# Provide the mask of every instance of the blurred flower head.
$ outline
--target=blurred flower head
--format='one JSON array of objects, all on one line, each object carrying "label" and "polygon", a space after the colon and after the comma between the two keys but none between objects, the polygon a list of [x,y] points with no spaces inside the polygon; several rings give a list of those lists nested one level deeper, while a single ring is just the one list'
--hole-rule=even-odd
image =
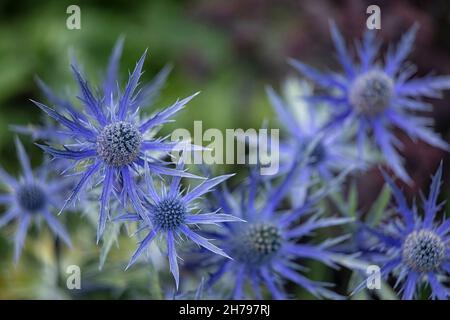
[{"label": "blurred flower head", "polygon": [[331,33],[336,49],[338,59],[343,68],[343,74],[329,73],[322,73],[297,60],[291,60],[291,64],[304,75],[326,91],[323,95],[313,95],[310,99],[311,103],[327,103],[334,111],[334,115],[326,127],[342,127],[350,125],[356,125],[356,137],[358,149],[362,153],[368,137],[373,137],[373,142],[381,152],[387,165],[403,180],[410,183],[411,179],[403,167],[402,159],[396,150],[401,147],[400,141],[394,136],[394,127],[401,129],[412,139],[420,139],[432,145],[448,151],[450,146],[439,138],[431,128],[433,119],[417,114],[417,111],[428,111],[433,107],[420,99],[430,97],[435,98],[440,96],[442,91],[450,88],[450,76],[429,76],[422,78],[412,78],[415,72],[415,67],[404,61],[412,49],[417,29],[416,24],[406,33],[395,48],[390,47],[383,64],[376,60],[380,45],[376,39],[374,30],[367,31],[362,42],[357,44],[356,50],[359,61],[355,62],[347,49],[343,38],[335,24],[331,22]]},{"label": "blurred flower head", "polygon": [[[306,97],[312,93],[313,88],[305,81],[301,82],[290,80],[286,86],[286,98],[282,98],[271,88],[266,89],[268,96],[282,126],[287,129],[288,137],[280,142],[280,174],[286,174],[295,162],[304,167],[299,171],[291,189],[292,199],[296,204],[300,204],[306,194],[310,182],[318,178],[325,183],[334,177],[334,173],[365,168],[363,160],[357,157],[354,146],[350,141],[350,131],[345,128],[329,128],[324,131],[324,127],[330,119],[331,111],[325,106],[308,104]],[[302,161],[297,160],[304,157]]]},{"label": "blurred flower head", "polygon": [[24,244],[28,229],[32,221],[37,221],[44,220],[55,235],[63,240],[67,245],[71,245],[70,237],[63,225],[58,220],[54,215],[53,209],[59,209],[62,205],[64,200],[63,197],[67,190],[67,181],[63,181],[54,177],[50,177],[51,169],[48,165],[33,171],[28,157],[21,142],[16,138],[15,142],[18,156],[22,171],[22,175],[18,180],[0,168],[0,180],[7,188],[8,192],[0,195],[0,204],[7,206],[6,212],[0,218],[0,228],[13,220],[18,220],[18,225],[14,240],[15,242],[14,258],[17,263]]}]

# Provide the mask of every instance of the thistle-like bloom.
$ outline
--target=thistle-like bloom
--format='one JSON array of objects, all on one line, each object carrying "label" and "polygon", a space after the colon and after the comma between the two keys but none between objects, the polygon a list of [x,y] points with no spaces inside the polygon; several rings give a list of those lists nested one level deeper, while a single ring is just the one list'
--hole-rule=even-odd
[{"label": "thistle-like bloom", "polygon": [[[306,271],[305,267],[299,264],[299,260],[310,259],[318,261],[332,267],[337,267],[334,253],[330,250],[332,246],[340,242],[343,238],[328,239],[321,243],[300,243],[319,229],[326,227],[340,225],[352,220],[344,218],[322,217],[317,205],[326,193],[322,190],[310,196],[303,205],[293,209],[283,211],[279,210],[280,205],[289,189],[296,171],[292,169],[285,179],[276,187],[268,189],[266,194],[262,187],[266,184],[257,173],[253,172],[247,185],[237,191],[241,198],[236,199],[228,191],[214,192],[225,213],[231,214],[244,219],[248,223],[226,224],[226,229],[217,235],[225,252],[234,260],[226,260],[219,257],[210,257],[204,265],[215,265],[217,270],[211,275],[208,285],[213,285],[223,278],[235,285],[231,295],[233,299],[251,298],[255,296],[259,299],[263,298],[261,285],[266,286],[274,299],[287,299],[283,289],[283,279],[290,280],[317,297],[338,298],[337,294],[327,288],[333,284],[310,280],[300,271]],[[244,290],[246,282],[252,286],[253,294],[246,294]],[[264,194],[263,199],[258,198],[260,194]]]},{"label": "thistle-like bloom", "polygon": [[[229,259],[229,257],[225,252],[194,231],[192,227],[203,224],[210,225],[215,225],[224,222],[233,222],[242,220],[231,215],[219,213],[219,209],[213,212],[203,213],[199,212],[197,200],[213,188],[233,175],[224,175],[205,180],[198,186],[189,192],[185,193],[180,189],[181,177],[173,177],[170,185],[168,189],[162,188],[160,195],[156,189],[150,174],[150,170],[146,166],[145,175],[146,193],[142,195],[143,200],[142,204],[145,209],[150,225],[145,221],[143,221],[144,225],[142,230],[151,229],[147,236],[141,241],[138,248],[133,255],[128,264],[127,269],[135,263],[138,258],[156,237],[160,236],[166,239],[170,270],[174,277],[177,289],[179,285],[179,269],[177,259],[176,240],[185,237],[200,246],[212,252]],[[126,214],[116,218],[115,221],[142,221],[143,218],[135,214]],[[182,165],[178,164],[178,169],[182,170]]]},{"label": "thistle-like bloom", "polygon": [[14,258],[17,263],[20,256],[25,240],[30,223],[34,220],[38,221],[42,219],[46,221],[53,233],[64,241],[67,245],[71,245],[70,239],[66,230],[63,226],[54,216],[51,212],[53,207],[57,207],[64,202],[62,195],[67,188],[67,181],[62,181],[59,179],[49,180],[49,167],[45,166],[40,168],[34,172],[32,171],[29,159],[20,141],[16,137],[16,149],[23,173],[23,175],[20,179],[16,179],[7,173],[0,166],[0,180],[8,189],[8,193],[0,194],[0,204],[7,206],[7,210],[0,218],[0,228],[14,219],[18,221],[18,228],[15,235],[15,243]]},{"label": "thistle-like bloom", "polygon": [[381,268],[381,275],[385,278],[394,273],[398,276],[397,284],[401,290],[403,299],[412,299],[416,296],[418,287],[425,282],[431,286],[431,298],[446,299],[450,296],[450,290],[442,283],[450,275],[450,217],[440,222],[436,222],[436,215],[443,209],[443,203],[438,203],[442,172],[442,162],[432,180],[429,195],[423,202],[423,218],[419,217],[416,206],[409,207],[403,194],[388,175],[384,173],[385,178],[393,193],[396,201],[395,211],[401,216],[393,218],[380,229],[365,228],[377,242],[373,249],[377,254],[372,256],[374,260]]},{"label": "thistle-like bloom", "polygon": [[[86,112],[80,112],[70,104],[62,101],[58,104],[58,110],[64,110],[65,115],[41,103],[33,101],[37,106],[54,119],[64,128],[64,134],[71,137],[73,142],[67,145],[67,139],[60,139],[59,144],[63,144],[63,149],[59,149],[49,146],[41,146],[43,150],[57,158],[69,159],[74,161],[74,167],[78,168],[83,167],[83,172],[78,183],[64,205],[63,209],[73,202],[87,184],[97,185],[102,182],[103,186],[100,202],[100,210],[97,237],[98,242],[103,232],[109,215],[108,206],[112,192],[120,193],[124,201],[128,199],[135,204],[139,203],[136,187],[133,176],[137,168],[142,168],[145,160],[154,174],[196,177],[184,172],[167,167],[168,163],[157,158],[161,152],[166,154],[176,147],[178,142],[166,142],[161,138],[154,138],[150,131],[169,121],[172,116],[182,109],[196,94],[177,102],[146,120],[141,121],[138,116],[138,110],[148,97],[149,86],[142,90],[137,90],[139,79],[141,75],[146,53],[142,55],[130,77],[123,92],[116,86],[118,65],[123,41],[119,41],[113,52],[108,69],[101,96],[96,96],[86,80],[85,80],[76,64],[72,64],[72,70],[80,88],[81,93],[79,98]],[[135,208],[141,216],[146,217],[143,209],[139,205]],[[58,98],[46,92],[51,97],[51,101],[57,102]]]},{"label": "thistle-like bloom", "polygon": [[414,67],[405,65],[405,60],[412,48],[417,29],[414,25],[402,38],[397,47],[389,50],[383,65],[376,60],[380,44],[375,40],[375,31],[367,31],[362,44],[357,45],[357,52],[360,63],[355,63],[348,52],[343,39],[335,24],[331,23],[331,33],[336,49],[338,59],[344,70],[344,74],[322,73],[296,60],[291,60],[291,64],[306,77],[314,81],[319,86],[327,90],[326,95],[310,97],[310,102],[326,102],[334,109],[335,115],[328,126],[344,126],[348,124],[355,124],[357,131],[356,138],[358,147],[361,153],[369,135],[373,135],[373,140],[382,153],[386,162],[393,170],[398,177],[407,182],[412,182],[402,164],[402,159],[396,149],[402,146],[393,133],[393,126],[401,129],[412,139],[420,139],[433,146],[449,150],[449,145],[440,139],[431,129],[432,119],[413,113],[419,111],[429,111],[432,107],[420,99],[424,97],[440,97],[442,90],[450,89],[450,77],[446,76],[418,78],[411,78],[415,71]]}]

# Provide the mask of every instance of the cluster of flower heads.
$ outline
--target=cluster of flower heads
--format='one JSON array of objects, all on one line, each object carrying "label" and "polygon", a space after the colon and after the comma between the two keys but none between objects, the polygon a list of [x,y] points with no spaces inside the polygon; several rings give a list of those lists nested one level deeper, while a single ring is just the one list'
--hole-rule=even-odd
[{"label": "cluster of flower heads", "polygon": [[[195,200],[233,175],[224,175],[209,179],[185,172],[182,162],[175,165],[170,154],[171,151],[196,150],[195,146],[156,137],[157,128],[167,122],[189,102],[196,94],[176,102],[172,105],[142,120],[140,116],[140,108],[149,103],[148,99],[154,96],[167,74],[165,70],[148,86],[138,89],[146,52],[141,57],[122,92],[117,82],[118,64],[124,41],[119,40],[113,52],[100,95],[93,93],[99,91],[93,89],[82,75],[79,66],[73,63],[72,68],[80,93],[78,97],[83,107],[78,109],[68,101],[58,97],[40,81],[50,101],[56,105],[52,108],[42,103],[33,101],[38,107],[55,120],[54,126],[59,134],[48,141],[53,144],[37,145],[57,160],[66,161],[65,172],[73,171],[78,178],[70,195],[60,207],[61,212],[74,203],[88,186],[92,188],[101,185],[99,214],[96,243],[100,242],[108,221],[142,221],[141,231],[150,228],[149,234],[143,239],[127,267],[131,266],[147,247],[152,239],[160,235],[164,236],[167,244],[170,269],[175,279],[177,288],[179,283],[178,258],[176,248],[176,242],[184,236],[200,246],[229,258],[223,251],[192,230],[192,225],[211,224],[241,220],[232,216],[215,212],[201,213],[196,209]],[[182,177],[199,179],[203,182],[185,195],[180,185]],[[161,178],[165,176],[173,176],[172,181],[167,192],[164,184],[159,195],[153,183],[153,177]],[[135,214],[125,214],[112,217],[109,209],[111,200],[119,203],[127,213],[131,207]],[[45,137],[50,128],[40,128],[32,131],[39,137]],[[145,187],[140,182],[141,176],[145,177]],[[27,132],[27,128],[17,127],[22,132]]]},{"label": "cluster of flower heads", "polygon": [[168,167],[168,163],[159,158],[155,153],[172,151],[178,142],[168,142],[161,138],[156,138],[149,132],[156,127],[169,121],[172,116],[182,109],[196,94],[177,102],[160,112],[146,119],[140,120],[139,109],[145,101],[142,93],[147,90],[137,90],[146,54],[146,51],[136,65],[123,91],[117,86],[117,74],[119,59],[123,41],[119,41],[112,55],[106,78],[103,85],[103,93],[99,96],[95,96],[92,89],[82,75],[78,66],[73,62],[72,69],[80,90],[79,100],[83,103],[84,112],[79,111],[69,103],[58,106],[62,111],[53,109],[41,103],[33,101],[36,105],[56,121],[63,128],[59,129],[68,137],[72,138],[69,146],[64,139],[63,149],[45,145],[39,145],[43,150],[56,158],[72,160],[77,168],[83,163],[83,173],[72,193],[65,203],[63,209],[72,203],[87,184],[103,184],[100,202],[100,209],[97,236],[98,242],[104,231],[109,214],[108,207],[112,193],[117,192],[123,201],[131,200],[140,216],[146,219],[147,215],[140,203],[133,177],[139,169],[144,167],[144,162],[156,174],[195,177],[188,173]]},{"label": "cluster of flower heads", "polygon": [[[404,35],[399,45],[389,50],[383,66],[375,60],[380,44],[370,30],[357,46],[358,64],[353,61],[336,26],[332,23],[331,32],[344,73],[324,74],[298,61],[292,60],[293,66],[323,89],[320,95],[314,95],[314,88],[304,83],[308,96],[284,99],[271,88],[267,89],[268,97],[288,135],[280,144],[280,172],[272,177],[261,176],[257,168],[250,168],[248,178],[232,191],[223,183],[234,174],[206,178],[187,172],[181,159],[177,160],[169,153],[180,150],[179,142],[156,136],[160,126],[170,121],[196,94],[176,102],[170,106],[149,116],[142,117],[142,109],[152,104],[171,68],[165,67],[149,85],[139,86],[146,53],[140,58],[123,89],[118,85],[118,67],[123,45],[121,38],[112,53],[103,83],[98,89],[91,86],[76,63],[71,64],[79,89],[80,106],[56,94],[42,81],[37,81],[52,106],[32,101],[53,120],[44,127],[12,127],[16,132],[31,134],[33,138],[47,141],[37,145],[53,158],[52,164],[45,162],[42,168],[33,171],[22,144],[16,138],[16,148],[24,176],[17,180],[0,168],[0,181],[8,187],[8,192],[0,195],[0,204],[8,208],[0,218],[0,228],[14,219],[19,221],[15,239],[15,260],[19,258],[31,220],[45,220],[55,235],[70,245],[69,234],[54,215],[88,199],[99,188],[97,242],[101,241],[108,223],[135,224],[140,241],[126,268],[133,266],[153,242],[164,243],[169,269],[175,280],[176,290],[180,285],[179,252],[190,251],[183,267],[193,267],[203,278],[208,271],[210,276],[199,282],[196,297],[288,299],[292,297],[286,289],[288,283],[295,285],[317,298],[343,299],[347,292],[335,292],[333,283],[309,278],[311,261],[335,269],[345,266],[357,273],[364,272],[358,265],[379,264],[383,278],[394,277],[403,299],[417,298],[423,283],[430,284],[432,298],[447,299],[450,291],[444,284],[450,272],[450,219],[446,218],[438,199],[442,173],[442,163],[434,177],[421,214],[415,204],[411,206],[389,176],[382,172],[396,200],[393,215],[387,214],[381,225],[371,226],[349,217],[330,213],[327,199],[333,192],[342,192],[341,186],[350,171],[360,170],[377,161],[377,157],[365,157],[364,153],[376,146],[388,166],[405,182],[411,182],[396,149],[401,145],[392,132],[393,126],[402,129],[412,138],[418,138],[448,151],[448,145],[430,130],[431,120],[414,112],[431,109],[420,97],[435,97],[450,86],[449,76],[410,79],[415,69],[404,62],[412,46],[416,30],[415,26]],[[344,253],[340,248],[351,240],[347,225],[356,227],[367,247]],[[185,178],[200,181],[191,190],[182,188]],[[200,146],[184,144],[183,150],[202,150]],[[357,292],[364,288],[365,282],[353,290]],[[206,176],[211,176],[209,170],[201,167]],[[61,173],[68,177],[61,181]],[[441,214],[442,222],[435,222]]]},{"label": "cluster of flower heads", "polygon": [[[440,97],[443,90],[450,89],[450,76],[428,76],[424,78],[414,78],[415,67],[405,62],[406,57],[410,53],[418,27],[414,25],[402,38],[398,46],[389,48],[384,64],[376,60],[380,45],[375,36],[376,31],[366,31],[362,43],[356,42],[357,63],[348,51],[343,38],[335,24],[331,23],[330,28],[338,59],[343,68],[343,73],[323,73],[299,61],[290,59],[292,66],[322,90],[316,95],[311,85],[302,83],[301,99],[298,94],[294,101],[284,100],[270,88],[266,91],[277,115],[287,130],[288,135],[281,150],[290,166],[298,154],[309,154],[309,160],[297,177],[297,185],[304,188],[295,188],[293,197],[303,201],[311,175],[318,175],[323,184],[328,184],[334,172],[339,172],[345,168],[363,170],[380,159],[405,183],[413,183],[402,164],[402,160],[397,150],[402,145],[394,134],[394,127],[402,130],[413,140],[420,139],[434,146],[449,151],[450,146],[431,130],[433,120],[423,114],[433,107],[421,99]],[[432,298],[447,299],[450,291],[445,285],[449,271],[449,222],[442,211],[443,204],[437,204],[442,172],[442,163],[432,181],[430,195],[424,202],[423,219],[419,214],[415,204],[411,209],[402,193],[387,174],[383,172],[383,176],[390,187],[397,203],[394,213],[379,230],[357,221],[358,240],[370,247],[359,251],[361,260],[381,266],[382,277],[396,274],[396,285],[405,300],[418,297],[419,288],[422,283],[429,283]],[[440,224],[435,222],[435,218],[440,213],[444,220]],[[365,286],[365,281],[353,292],[357,292]],[[380,157],[374,153],[366,155],[376,148]],[[397,220],[397,214],[403,217],[404,221]],[[354,152],[350,152],[352,144],[356,146]]]}]

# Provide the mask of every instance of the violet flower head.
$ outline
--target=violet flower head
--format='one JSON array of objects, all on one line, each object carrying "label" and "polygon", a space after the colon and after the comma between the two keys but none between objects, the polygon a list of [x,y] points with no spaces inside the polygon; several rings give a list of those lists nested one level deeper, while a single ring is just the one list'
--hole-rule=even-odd
[{"label": "violet flower head", "polygon": [[[145,219],[136,214],[127,214],[117,217],[114,221],[142,221],[144,224],[141,230],[151,229],[149,233],[140,243],[138,248],[133,255],[128,264],[127,269],[134,264],[155,238],[159,236],[165,239],[167,243],[167,253],[169,261],[170,270],[175,280],[177,290],[179,285],[179,275],[178,258],[176,248],[176,241],[185,238],[189,239],[198,245],[216,254],[229,258],[229,256],[221,249],[192,229],[196,226],[205,225],[216,225],[225,222],[231,222],[242,221],[241,219],[231,215],[219,213],[219,210],[205,213],[198,209],[198,201],[200,197],[209,192],[216,186],[232,176],[233,174],[219,176],[214,178],[204,180],[201,184],[188,192],[183,192],[180,185],[181,177],[173,177],[170,185],[167,190],[164,187],[160,193],[157,191],[153,180],[150,174],[150,170],[146,163],[145,174],[145,183],[146,187],[145,194],[142,194],[142,205],[145,209],[146,214],[151,224],[148,224]],[[180,162],[177,167],[179,170],[183,170],[183,166]]]},{"label": "violet flower head", "polygon": [[62,196],[67,188],[67,181],[61,181],[61,179],[50,179],[49,175],[50,171],[49,166],[44,166],[33,171],[28,157],[21,142],[16,138],[15,142],[18,156],[22,171],[22,176],[18,179],[11,176],[0,167],[0,180],[7,188],[8,192],[0,194],[0,204],[7,207],[6,211],[0,218],[0,228],[13,220],[18,220],[18,227],[15,236],[14,260],[18,261],[24,244],[28,229],[32,221],[44,220],[55,235],[63,240],[67,245],[71,246],[70,236],[64,227],[53,214],[52,210],[59,207],[64,201]]},{"label": "violet flower head", "polygon": [[[128,200],[137,205],[136,210],[143,218],[147,217],[139,203],[134,176],[147,160],[149,169],[155,174],[192,177],[196,176],[168,167],[172,163],[163,161],[159,157],[166,154],[179,146],[178,142],[168,142],[163,138],[158,138],[151,135],[161,125],[170,121],[171,117],[183,108],[196,94],[182,100],[146,119],[140,121],[138,109],[146,103],[154,88],[150,86],[138,89],[146,52],[140,58],[123,91],[117,86],[117,72],[123,41],[119,40],[114,50],[108,67],[106,79],[102,85],[101,95],[96,95],[81,73],[79,67],[74,63],[72,69],[79,86],[80,94],[79,98],[82,104],[83,113],[68,103],[59,102],[57,110],[51,108],[41,103],[33,101],[37,106],[54,119],[64,128],[64,134],[73,138],[69,145],[66,138],[58,141],[62,148],[57,148],[45,145],[39,146],[45,151],[56,158],[68,159],[73,161],[73,167],[83,171],[78,183],[64,205],[62,210],[72,203],[87,185],[97,185],[102,182],[102,191],[100,201],[100,210],[97,234],[97,243],[100,239],[109,216],[109,204],[112,193],[120,194],[122,200]],[[48,91],[52,102],[58,102]]]},{"label": "violet flower head", "polygon": [[[248,223],[226,224],[226,228],[216,236],[221,242],[221,246],[234,260],[229,260],[213,257],[204,260],[206,265],[215,266],[216,270],[212,274],[208,282],[208,286],[212,286],[221,279],[233,284],[231,295],[232,299],[253,298],[263,299],[262,287],[266,287],[270,295],[276,299],[286,299],[287,296],[283,289],[283,284],[287,279],[319,298],[339,299],[339,295],[329,289],[333,284],[311,280],[304,273],[308,269],[298,263],[300,259],[311,259],[322,263],[333,268],[337,268],[337,261],[333,252],[332,247],[347,237],[330,238],[320,243],[305,242],[306,238],[322,228],[344,224],[353,220],[346,218],[323,217],[317,206],[318,202],[324,197],[324,189],[310,195],[302,205],[293,209],[283,210],[279,208],[289,189],[296,171],[292,169],[284,180],[277,186],[272,186],[264,190],[267,181],[255,171],[251,173],[248,183],[236,193],[242,197],[235,198],[229,191],[215,192],[219,202],[225,212],[239,217]],[[253,291],[245,292],[247,282]],[[262,200],[259,195],[264,195]]]},{"label": "violet flower head", "polygon": [[376,39],[374,30],[367,31],[362,42],[357,44],[356,50],[359,61],[355,62],[347,49],[343,38],[335,24],[331,22],[331,32],[339,62],[344,69],[342,74],[320,72],[297,60],[291,60],[291,64],[306,77],[314,81],[317,85],[326,90],[326,94],[310,96],[310,103],[325,102],[336,112],[328,127],[355,125],[357,130],[356,137],[359,152],[363,153],[363,148],[369,136],[383,155],[385,161],[403,181],[411,183],[411,179],[402,164],[402,159],[397,150],[401,145],[400,141],[396,138],[393,131],[394,127],[398,128],[406,133],[412,140],[419,139],[433,146],[446,150],[450,150],[449,145],[433,132],[431,127],[433,123],[432,119],[416,113],[432,110],[432,106],[420,99],[440,97],[443,90],[450,88],[450,76],[429,76],[422,78],[413,78],[415,67],[406,64],[405,60],[412,49],[417,29],[416,25],[406,32],[396,47],[390,47],[383,63],[376,61],[380,45]]},{"label": "violet flower head", "polygon": [[[392,218],[383,225],[381,229],[377,229],[365,226],[365,230],[376,242],[371,251],[378,253],[372,256],[373,263],[377,263],[381,268],[381,276],[385,278],[394,273],[397,277],[396,287],[399,287],[403,299],[412,299],[417,297],[419,287],[426,282],[431,288],[431,298],[448,299],[450,291],[444,284],[450,273],[450,218],[445,219],[445,214],[442,221],[437,221],[437,214],[441,213],[444,203],[438,203],[442,173],[442,162],[432,180],[428,197],[423,199],[423,216],[419,216],[418,209],[415,204],[410,207],[401,191],[387,174],[383,174],[394,195],[396,203],[395,210],[400,216]],[[360,290],[361,286],[355,290]]]}]

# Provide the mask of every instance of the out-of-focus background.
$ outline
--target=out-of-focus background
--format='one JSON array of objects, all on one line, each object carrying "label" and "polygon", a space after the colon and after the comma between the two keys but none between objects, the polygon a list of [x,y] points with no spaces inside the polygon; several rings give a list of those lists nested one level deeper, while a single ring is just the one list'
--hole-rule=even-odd
[{"label": "out-of-focus background", "polygon": [[[350,43],[364,31],[367,5],[377,4],[381,7],[382,27],[380,34],[385,43],[397,41],[403,32],[416,21],[420,26],[414,51],[410,58],[418,67],[418,74],[450,74],[450,3],[446,1],[410,1],[238,0],[218,1],[214,0],[90,1],[13,1],[1,0],[0,5],[0,164],[9,171],[17,172],[18,166],[9,124],[40,123],[42,115],[29,99],[45,100],[33,79],[37,74],[58,92],[74,91],[75,86],[69,67],[71,53],[82,64],[91,83],[99,83],[113,45],[121,34],[126,38],[122,60],[121,78],[123,82],[144,50],[148,48],[149,56],[144,67],[143,83],[169,62],[174,68],[156,104],[159,108],[200,90],[201,94],[176,118],[177,122],[163,128],[163,134],[177,127],[192,129],[194,120],[203,120],[203,128],[258,128],[266,118],[272,127],[279,127],[265,95],[264,86],[269,84],[279,88],[283,81],[294,73],[285,61],[289,57],[297,58],[320,68],[333,68],[337,66],[328,29],[329,20],[334,19]],[[103,271],[98,273],[98,251],[95,247],[91,229],[84,226],[82,217],[68,217],[76,246],[70,253],[64,247],[59,255],[63,265],[71,263],[84,265],[85,290],[74,294],[57,288],[65,278],[65,268],[55,272],[55,249],[50,235],[33,230],[27,241],[22,259],[16,267],[12,262],[12,244],[9,240],[15,228],[11,226],[0,231],[0,298],[160,298],[165,294],[151,287],[153,272],[143,267],[123,273],[123,267],[135,243],[123,241],[119,249],[113,249]],[[426,190],[430,175],[443,157],[447,169],[450,164],[449,155],[421,143],[415,144],[400,135],[406,146],[403,154],[407,159],[407,168],[416,184],[407,190],[410,197],[417,195],[420,188]],[[434,100],[436,129],[450,142],[450,93],[439,100]],[[377,171],[372,170],[370,179],[362,179],[358,185],[362,199],[362,208],[371,202],[383,183]],[[81,30],[67,30],[66,25],[66,9],[72,3],[81,7]],[[29,139],[23,139],[35,165],[40,163],[43,154]]]}]

